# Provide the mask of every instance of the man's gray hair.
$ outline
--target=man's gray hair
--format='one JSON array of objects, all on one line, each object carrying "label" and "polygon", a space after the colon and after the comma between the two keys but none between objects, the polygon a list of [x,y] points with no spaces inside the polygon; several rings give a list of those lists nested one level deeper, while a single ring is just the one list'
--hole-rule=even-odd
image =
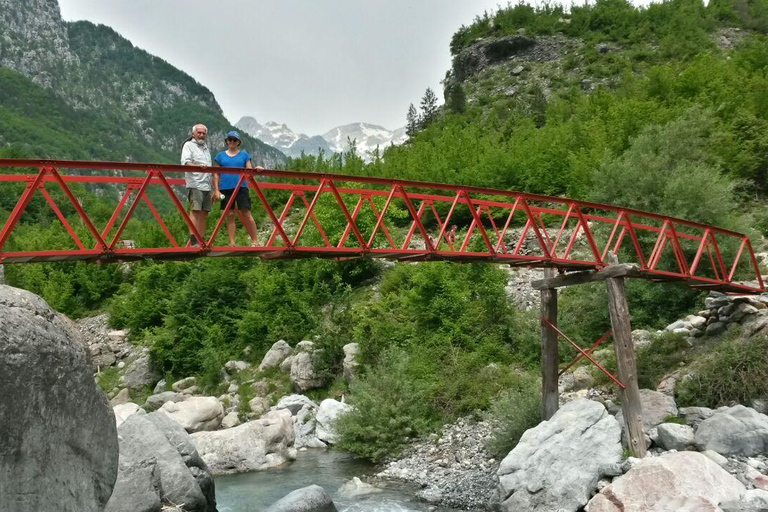
[{"label": "man's gray hair", "polygon": [[198,129],[196,128],[201,127],[204,128],[207,132],[207,128],[204,124],[200,123],[197,123],[199,124],[195,124],[192,128],[192,133],[193,133]]}]

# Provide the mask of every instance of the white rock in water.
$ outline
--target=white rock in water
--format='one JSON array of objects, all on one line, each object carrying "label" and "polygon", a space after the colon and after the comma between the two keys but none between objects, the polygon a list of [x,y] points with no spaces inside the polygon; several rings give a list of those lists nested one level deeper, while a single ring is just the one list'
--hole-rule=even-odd
[{"label": "white rock in water", "polygon": [[704,455],[694,452],[667,452],[658,457],[647,458],[624,475],[616,479],[592,499],[586,508],[587,512],[654,512],[677,511],[700,512],[720,510],[717,506],[720,502],[739,499],[745,492],[745,487],[734,477]]},{"label": "white rock in water", "polygon": [[225,414],[221,403],[214,397],[190,397],[182,402],[166,402],[159,410],[181,425],[189,433],[214,430],[220,426]]},{"label": "white rock in water", "polygon": [[517,445],[502,461],[497,473],[500,482],[499,491],[503,512],[516,512],[520,511],[545,512],[557,510],[576,510],[585,505],[596,488],[598,481],[605,476],[619,474],[622,455],[621,430],[617,422],[601,404],[587,399],[577,399],[560,408],[552,418],[525,432]]},{"label": "white rock in water", "polygon": [[350,405],[331,399],[324,399],[321,403],[318,409],[316,417],[316,434],[318,439],[331,444],[335,444],[338,440],[338,435],[335,428],[335,424],[338,419],[352,409]]},{"label": "white rock in water", "polygon": [[354,477],[339,488],[338,493],[341,497],[349,498],[368,495],[382,492],[383,490],[370,484],[363,482],[358,477]]},{"label": "white rock in water", "polygon": [[261,470],[281,465],[296,458],[296,451],[294,447],[294,433],[291,413],[287,410],[271,411],[258,420],[251,421],[236,427],[214,432],[198,432],[191,436],[197,449],[214,474],[220,474]]}]

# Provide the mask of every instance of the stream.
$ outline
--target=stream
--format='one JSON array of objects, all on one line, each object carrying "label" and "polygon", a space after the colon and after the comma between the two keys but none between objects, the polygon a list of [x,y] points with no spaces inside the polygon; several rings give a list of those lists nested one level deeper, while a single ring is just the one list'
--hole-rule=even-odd
[{"label": "stream", "polygon": [[338,488],[355,476],[360,477],[373,472],[374,468],[371,464],[354,458],[350,455],[342,452],[319,450],[311,450],[304,452],[300,452],[296,461],[281,467],[263,471],[231,475],[223,475],[215,477],[217,502],[219,512],[261,512],[290,492],[300,488],[315,484],[320,485],[330,493],[339,512],[445,512],[449,509],[440,509],[418,501],[402,487],[392,484],[381,492],[352,498],[339,496]]}]

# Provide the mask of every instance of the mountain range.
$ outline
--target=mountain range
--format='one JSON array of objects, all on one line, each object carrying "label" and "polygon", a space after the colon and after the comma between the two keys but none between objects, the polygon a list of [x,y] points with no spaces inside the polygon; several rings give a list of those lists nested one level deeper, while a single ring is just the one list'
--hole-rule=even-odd
[{"label": "mountain range", "polygon": [[393,131],[380,126],[361,122],[336,127],[321,135],[309,136],[305,134],[295,132],[285,124],[270,122],[261,125],[254,117],[247,116],[240,119],[235,125],[241,130],[275,147],[289,157],[299,157],[302,153],[314,155],[349,151],[349,141],[355,141],[356,150],[364,159],[369,160],[373,158],[373,153],[377,147],[382,151],[391,144],[398,145],[403,143],[407,138],[404,127]]}]

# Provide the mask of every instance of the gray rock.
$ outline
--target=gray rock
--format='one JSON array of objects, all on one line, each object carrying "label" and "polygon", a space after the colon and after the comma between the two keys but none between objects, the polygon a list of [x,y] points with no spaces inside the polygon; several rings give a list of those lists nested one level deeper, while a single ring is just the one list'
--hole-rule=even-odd
[{"label": "gray rock", "polygon": [[296,415],[304,406],[308,406],[317,410],[318,405],[306,396],[297,394],[283,396],[278,402],[276,406],[277,409],[288,409],[292,415]]},{"label": "gray rock", "polygon": [[195,377],[191,376],[180,380],[172,384],[172,389],[177,392],[181,392],[192,387],[196,385],[197,382]]},{"label": "gray rock", "polygon": [[584,366],[581,366],[573,372],[574,381],[573,379],[573,390],[578,391],[582,390],[589,389],[593,386],[594,380],[588,368]]},{"label": "gray rock", "polygon": [[499,484],[499,494],[504,512],[529,511],[575,510],[585,505],[596,488],[598,481],[604,476],[617,473],[617,469],[621,462],[622,450],[620,440],[621,430],[617,422],[601,404],[585,399],[577,399],[563,406],[552,418],[525,432],[516,447],[504,458],[498,470]]},{"label": "gray rock", "polygon": [[707,319],[701,316],[692,316],[688,319],[692,327],[696,329],[701,329],[705,327]]},{"label": "gray rock", "polygon": [[279,466],[296,458],[292,417],[288,410],[269,412],[261,418],[230,429],[213,432],[198,432],[191,436],[198,451],[214,474],[220,474],[261,470]]},{"label": "gray rock", "polygon": [[257,396],[250,400],[248,404],[251,412],[254,417],[260,417],[269,410],[269,400],[264,397],[259,397]]},{"label": "gray rock", "polygon": [[120,446],[120,468],[115,490],[104,512],[160,512],[160,504],[184,504],[184,510],[190,512],[216,512],[216,506],[214,482],[209,470],[199,455],[186,432],[176,423],[160,413],[156,412],[145,416],[133,416],[127,419],[118,430]]},{"label": "gray rock", "polygon": [[718,292],[711,292],[709,297],[705,298],[705,307],[710,310],[714,309],[718,309],[729,304],[730,304],[730,299],[726,296]]},{"label": "gray rock", "polygon": [[311,486],[299,489],[290,493],[267,509],[267,512],[338,512],[329,494],[321,487],[316,485]]},{"label": "gray rock", "polygon": [[131,402],[127,402],[127,403],[114,406],[113,411],[115,419],[116,427],[119,428],[123,422],[133,415],[141,415],[146,414],[146,411],[142,409],[136,404]]},{"label": "gray rock", "polygon": [[214,397],[188,397],[185,401],[179,402],[165,402],[158,411],[165,414],[178,423],[189,433],[214,430],[218,428],[225,415],[223,407],[219,401]]},{"label": "gray rock", "polygon": [[132,389],[139,389],[149,385],[153,386],[161,379],[161,374],[154,367],[150,360],[149,354],[144,352],[128,365],[123,378],[123,382],[126,387]]},{"label": "gray rock", "polygon": [[111,406],[121,405],[127,403],[131,400],[130,393],[128,389],[124,388],[113,398],[109,401]]},{"label": "gray rock", "polygon": [[293,360],[293,356],[289,356],[285,358],[285,359],[280,365],[280,371],[281,371],[285,373],[289,373],[290,372]]},{"label": "gray rock", "polygon": [[321,403],[318,409],[316,417],[316,425],[315,429],[317,438],[326,443],[335,444],[338,440],[338,435],[335,428],[335,424],[338,419],[352,409],[350,405],[331,399],[324,399]]},{"label": "gray rock", "polygon": [[291,355],[292,349],[288,343],[282,339],[273,344],[271,348],[266,353],[259,366],[259,370],[263,371],[269,368],[279,366],[285,359]]},{"label": "gray rock", "polygon": [[382,489],[362,481],[358,477],[354,477],[341,486],[338,490],[338,495],[347,498],[363,496],[382,492]]},{"label": "gray rock", "polygon": [[758,412],[762,414],[768,414],[768,399],[764,398],[760,399],[753,399],[749,405]]},{"label": "gray rock", "polygon": [[166,402],[181,402],[187,399],[187,396],[173,391],[165,391],[158,394],[152,395],[148,397],[143,407],[146,411],[151,412],[161,408]]},{"label": "gray rock", "polygon": [[650,344],[653,340],[653,335],[649,331],[640,329],[632,331],[632,338],[636,349],[644,347]]},{"label": "gray rock", "polygon": [[705,331],[706,335],[714,336],[723,333],[726,329],[726,324],[723,322],[717,321],[708,325]]},{"label": "gray rock", "polygon": [[587,512],[601,512],[640,511],[647,512],[680,511],[696,512],[717,511],[718,503],[729,500],[737,500],[745,493],[745,488],[738,480],[702,454],[694,452],[667,452],[658,457],[647,457],[624,475],[616,479],[592,499],[586,508]]},{"label": "gray rock", "polygon": [[343,367],[343,377],[349,381],[353,379],[357,372],[357,368],[359,367],[358,356],[360,349],[360,345],[357,343],[349,343],[343,347],[344,356]]},{"label": "gray rock", "polygon": [[290,375],[291,381],[298,390],[303,392],[312,389],[318,388],[324,386],[324,381],[317,373],[315,367],[318,358],[317,353],[314,348],[314,344],[310,341],[303,341],[296,345],[296,352],[293,357],[291,366]]},{"label": "gray rock", "polygon": [[224,367],[228,374],[233,375],[237,373],[246,370],[251,366],[247,362],[241,361],[231,360],[226,363]]},{"label": "gray rock", "polygon": [[706,407],[687,407],[679,409],[679,414],[684,417],[687,423],[695,428],[704,420],[712,416],[715,412],[711,409]]},{"label": "gray rock", "polygon": [[165,379],[161,379],[156,385],[153,390],[153,394],[155,394],[156,395],[166,391],[166,385],[167,387],[166,381]]},{"label": "gray rock", "polygon": [[694,432],[691,426],[672,423],[663,423],[657,427],[658,437],[658,442],[664,449],[682,451],[688,450],[695,446]]},{"label": "gray rock", "polygon": [[94,512],[102,510],[112,492],[117,474],[118,448],[115,423],[111,409],[104,395],[95,383],[87,352],[74,330],[39,297],[26,291],[0,285],[0,427],[0,509],[16,512],[36,512],[54,509],[58,512]]},{"label": "gray rock", "polygon": [[711,450],[706,450],[701,453],[717,464],[722,467],[723,467],[728,463],[728,459],[717,453]]},{"label": "gray rock", "polygon": [[512,69],[512,74],[516,76],[520,75],[525,69],[524,66],[520,65],[519,65]]},{"label": "gray rock", "polygon": [[[640,394],[643,418],[643,428],[646,433],[651,429],[666,421],[669,416],[677,416],[678,412],[675,402],[673,398],[660,392],[646,389],[641,389]],[[616,418],[624,429],[623,412],[618,413]]]},{"label": "gray rock", "polygon": [[243,422],[241,422],[237,413],[233,411],[227,414],[224,418],[221,423],[221,427],[224,429],[232,428],[240,425]]},{"label": "gray rock", "polygon": [[742,405],[717,410],[711,417],[701,422],[696,432],[696,444],[700,450],[712,450],[724,456],[740,455],[745,456],[751,456],[768,453],[768,417]]}]

